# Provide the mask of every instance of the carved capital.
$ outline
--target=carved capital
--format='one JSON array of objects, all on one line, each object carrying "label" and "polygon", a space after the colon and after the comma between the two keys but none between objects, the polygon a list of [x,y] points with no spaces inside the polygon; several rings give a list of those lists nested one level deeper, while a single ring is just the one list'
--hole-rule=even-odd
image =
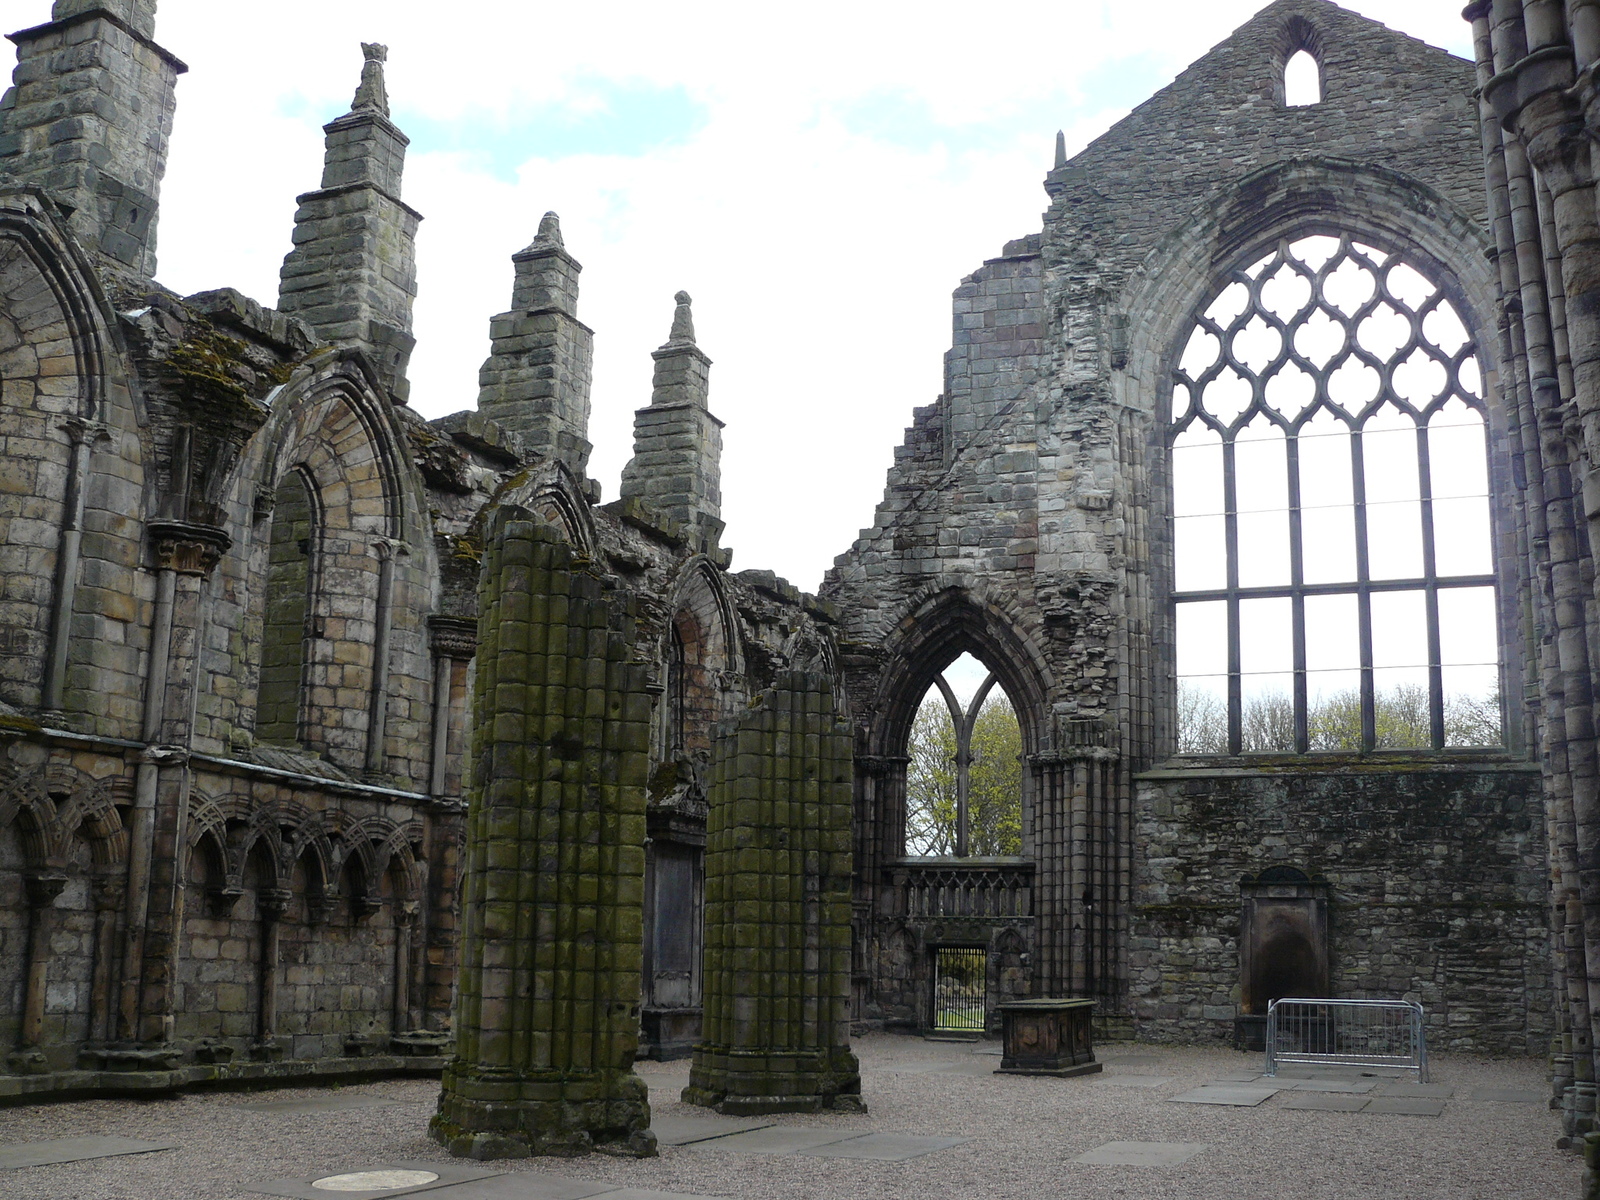
[{"label": "carved capital", "polygon": [[74,416],[61,421],[61,428],[66,431],[73,445],[81,445],[86,443],[92,446],[98,442],[111,440],[108,426],[101,422]]},{"label": "carved capital", "polygon": [[256,896],[257,914],[262,921],[280,921],[292,898],[292,892],[285,888],[262,888],[257,890]]},{"label": "carved capital", "polygon": [[64,874],[51,872],[49,873],[30,873],[25,878],[25,886],[29,905],[35,908],[51,907],[64,890],[69,878]]},{"label": "carved capital", "polygon": [[470,660],[475,656],[477,648],[477,623],[476,619],[439,615],[432,615],[428,619],[432,652],[437,656],[457,660]]},{"label": "carved capital", "polygon": [[95,879],[91,888],[95,910],[102,913],[120,909],[124,902],[126,891],[126,882],[124,878],[113,876],[101,876]]},{"label": "carved capital", "polygon": [[167,521],[150,523],[149,530],[150,543],[155,565],[158,569],[175,571],[185,575],[207,576],[233,543],[230,535],[220,528],[186,522]]}]

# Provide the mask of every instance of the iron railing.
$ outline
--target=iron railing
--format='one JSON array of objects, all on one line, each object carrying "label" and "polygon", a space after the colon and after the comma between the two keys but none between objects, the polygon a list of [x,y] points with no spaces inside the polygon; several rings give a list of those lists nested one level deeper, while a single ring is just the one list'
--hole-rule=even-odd
[{"label": "iron railing", "polygon": [[987,954],[983,949],[941,947],[935,953],[933,1027],[936,1031],[953,1032],[983,1032],[986,1026],[987,1014]]},{"label": "iron railing", "polygon": [[1282,1065],[1339,1065],[1378,1068],[1396,1068],[1416,1072],[1417,1082],[1427,1082],[1428,1071],[1422,1006],[1417,1002],[1394,1000],[1343,1000],[1308,998],[1284,998],[1270,1001],[1267,1018],[1265,1075],[1274,1076]]},{"label": "iron railing", "polygon": [[893,871],[905,890],[907,918],[965,918],[1032,917],[1033,863],[1012,859],[924,860],[908,859],[896,863]]}]

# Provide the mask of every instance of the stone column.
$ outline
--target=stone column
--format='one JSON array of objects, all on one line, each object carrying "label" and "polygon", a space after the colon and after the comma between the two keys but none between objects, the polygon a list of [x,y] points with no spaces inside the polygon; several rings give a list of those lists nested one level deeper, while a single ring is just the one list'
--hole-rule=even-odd
[{"label": "stone column", "polygon": [[51,956],[50,941],[55,921],[55,902],[65,887],[68,878],[63,873],[29,874],[24,880],[29,908],[29,922],[23,1012],[17,1053],[12,1056],[11,1068],[19,1073],[45,1073],[51,1068],[42,1047],[44,1040],[44,1019],[48,973]]},{"label": "stone column", "polygon": [[442,1097],[430,1131],[456,1155],[479,1158],[583,1154],[598,1146],[622,1154],[653,1155],[647,1089],[632,1069],[638,1042],[642,949],[642,896],[650,715],[646,667],[632,659],[633,614],[607,595],[599,578],[578,566],[557,533],[524,510],[500,510],[489,522],[479,596],[481,641],[474,692],[474,766],[469,802],[455,1057],[444,1071]]},{"label": "stone column", "polygon": [[202,597],[206,579],[232,541],[224,531],[208,526],[172,521],[150,524],[149,535],[157,584],[142,732],[147,744],[139,759],[130,842],[128,935],[123,970],[118,1039],[148,1043],[170,1043],[173,1019],[172,1009],[182,907],[179,849],[184,845],[188,783],[187,765],[195,702],[195,677],[203,624]]},{"label": "stone column", "polygon": [[417,901],[403,901],[396,899],[395,904],[395,944],[391,1025],[391,1036],[409,1032],[413,1028],[411,997],[412,983],[412,942],[419,906]]},{"label": "stone column", "polygon": [[259,924],[260,952],[258,974],[258,1037],[251,1056],[259,1061],[279,1061],[284,1050],[277,1040],[280,961],[280,936],[282,917],[293,895],[285,888],[261,888],[256,893],[257,916]]},{"label": "stone column", "polygon": [[92,1020],[90,1038],[92,1042],[103,1044],[111,1038],[114,1027],[115,997],[113,983],[117,944],[116,937],[118,918],[124,908],[126,896],[126,880],[116,876],[99,876],[93,882],[93,898],[95,913],[94,954],[91,988],[91,1006]]},{"label": "stone column", "polygon": [[381,774],[387,765],[385,744],[389,693],[389,678],[395,557],[405,554],[404,548],[387,539],[380,539],[374,544],[379,560],[379,574],[375,616],[375,632],[365,766],[370,774]]},{"label": "stone column", "polygon": [[705,866],[704,1040],[696,1049],[684,1101],[732,1114],[835,1109],[861,1111],[859,1065],[848,1043],[851,942],[852,743],[849,727],[836,716],[830,680],[810,673],[784,672],[750,711],[722,731],[715,746]]},{"label": "stone column", "polygon": [[445,796],[454,714],[454,680],[457,664],[471,661],[477,650],[477,620],[470,618],[435,615],[428,618],[435,673],[432,725],[433,742],[430,769],[430,794],[437,797]]}]

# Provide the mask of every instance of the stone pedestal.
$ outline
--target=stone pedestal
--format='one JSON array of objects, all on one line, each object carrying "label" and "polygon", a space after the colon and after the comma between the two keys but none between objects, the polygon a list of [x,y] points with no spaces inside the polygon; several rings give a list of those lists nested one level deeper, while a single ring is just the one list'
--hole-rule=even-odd
[{"label": "stone pedestal", "polygon": [[1067,1077],[1101,1072],[1102,1066],[1093,1057],[1091,1022],[1095,1002],[1089,999],[1037,998],[1000,1005],[1003,1027],[1003,1058],[998,1073],[1059,1076]]}]

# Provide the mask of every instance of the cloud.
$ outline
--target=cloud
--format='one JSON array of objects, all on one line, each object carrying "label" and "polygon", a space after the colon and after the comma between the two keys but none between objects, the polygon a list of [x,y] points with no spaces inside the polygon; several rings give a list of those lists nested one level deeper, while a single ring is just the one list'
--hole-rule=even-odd
[{"label": "cloud", "polygon": [[[693,293],[700,341],[713,359],[711,407],[725,421],[724,512],[737,567],[768,566],[808,589],[872,518],[887,468],[912,410],[940,392],[953,287],[1008,240],[1038,230],[1056,128],[1078,149],[1262,7],[1256,0],[1012,3],[987,15],[965,6],[905,3],[536,5],[490,0],[443,15],[436,3],[280,0],[270,6],[161,0],[157,37],[193,68],[179,83],[179,110],[161,216],[161,280],[183,293],[228,284],[271,303],[298,193],[318,184],[322,123],[346,111],[360,71],[359,40],[389,43],[389,88],[396,118],[412,137],[404,197],[422,212],[412,402],[429,417],[473,405],[490,317],[509,302],[512,253],[529,241],[544,210],[560,211],[568,249],[584,264],[579,317],[596,329],[592,470],[611,498],[631,445],[632,410],[648,402],[652,349],[666,339],[676,289]],[[1468,27],[1435,0],[1368,0],[1350,7],[1464,54]]]}]

